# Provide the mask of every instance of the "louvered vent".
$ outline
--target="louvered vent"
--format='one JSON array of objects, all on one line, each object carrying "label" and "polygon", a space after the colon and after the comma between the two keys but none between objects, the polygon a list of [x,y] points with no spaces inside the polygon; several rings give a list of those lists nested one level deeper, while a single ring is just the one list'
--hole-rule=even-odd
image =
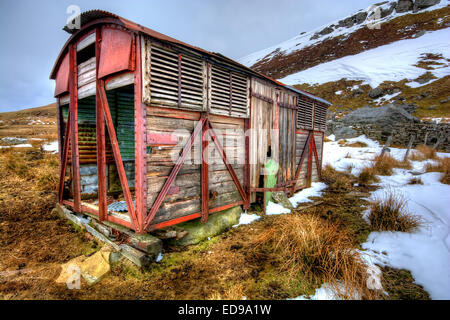
[{"label": "louvered vent", "polygon": [[161,47],[153,43],[151,46],[150,89],[151,103],[155,105],[174,107],[178,107],[191,110],[200,111],[204,109],[206,98],[206,92],[204,84],[204,63],[200,60],[190,56],[180,55],[166,48]]},{"label": "louvered vent", "polygon": [[298,103],[299,107],[297,115],[297,126],[298,128],[308,130],[312,130],[312,124],[313,118],[312,120],[313,108],[313,102],[308,100],[306,100],[301,97],[299,97],[299,101]]},{"label": "louvered vent", "polygon": [[319,105],[315,104],[315,111],[314,126],[315,130],[321,131],[325,131],[326,123],[326,118],[327,108],[324,106]]},{"label": "louvered vent", "polygon": [[222,68],[215,65],[211,65],[211,105],[210,112],[213,114],[217,114],[243,118],[248,118],[248,81],[246,76]]}]

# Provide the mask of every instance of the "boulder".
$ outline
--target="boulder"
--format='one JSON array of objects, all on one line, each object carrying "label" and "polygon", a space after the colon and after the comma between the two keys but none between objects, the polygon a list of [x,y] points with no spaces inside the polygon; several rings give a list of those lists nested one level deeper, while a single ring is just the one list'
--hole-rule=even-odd
[{"label": "boulder", "polygon": [[406,111],[411,114],[416,112],[418,107],[417,105],[413,104],[407,104],[403,103],[405,104],[393,104],[394,106],[403,108]]},{"label": "boulder", "polygon": [[358,134],[353,128],[346,126],[342,127],[339,127],[334,130],[333,133],[335,136],[336,140],[343,139],[347,139],[354,138],[358,136]]},{"label": "boulder", "polygon": [[402,13],[407,12],[413,10],[414,4],[412,0],[399,0],[395,9],[397,13]]},{"label": "boulder", "polygon": [[429,7],[437,4],[440,3],[440,0],[416,0],[414,4],[414,9],[413,7],[414,12],[416,12]]},{"label": "boulder", "polygon": [[327,27],[325,28],[321,31],[318,33],[323,36],[324,35],[332,33],[335,30],[331,27]]},{"label": "boulder", "polygon": [[389,130],[389,128],[393,128],[397,123],[412,122],[420,122],[418,119],[410,114],[403,108],[393,104],[388,104],[382,107],[374,108],[367,106],[357,109],[343,117],[341,120],[342,123],[348,125],[352,125],[356,124],[360,125],[369,124],[375,124],[380,127]]},{"label": "boulder", "polygon": [[379,87],[376,88],[371,90],[368,95],[369,95],[370,98],[375,99],[380,97],[384,95],[384,90]]},{"label": "boulder", "polygon": [[368,15],[369,14],[365,11],[364,11],[357,13],[354,17],[354,21],[358,24],[359,24],[363,23],[366,19]]},{"label": "boulder", "polygon": [[381,18],[383,18],[387,16],[392,14],[397,5],[397,3],[395,2],[390,3],[390,6],[386,9],[381,9]]},{"label": "boulder", "polygon": [[293,210],[294,208],[284,192],[273,192],[272,195],[273,200],[277,203],[282,205],[284,208],[288,209]]}]

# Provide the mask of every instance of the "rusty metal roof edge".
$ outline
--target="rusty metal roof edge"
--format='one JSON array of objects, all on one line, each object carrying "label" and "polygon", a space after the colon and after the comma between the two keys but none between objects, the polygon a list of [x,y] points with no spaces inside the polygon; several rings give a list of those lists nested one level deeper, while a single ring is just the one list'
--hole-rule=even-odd
[{"label": "rusty metal roof edge", "polygon": [[[320,102],[331,105],[328,101],[301,90],[296,89],[281,82],[256,71],[233,60],[219,53],[214,53],[186,43],[148,28],[110,12],[98,9],[94,9],[80,13],[81,25],[82,26],[87,23],[97,19],[108,18],[112,18],[121,21],[126,28],[146,34],[159,40],[166,41],[193,49],[206,54],[226,61],[242,68],[259,77],[267,80],[277,85],[285,88],[289,90],[309,97]],[[72,35],[65,44],[59,55],[50,75],[50,79],[54,79],[56,76],[56,68],[62,58],[62,53],[75,35],[77,31],[69,29],[67,25],[62,28],[64,30]]]}]

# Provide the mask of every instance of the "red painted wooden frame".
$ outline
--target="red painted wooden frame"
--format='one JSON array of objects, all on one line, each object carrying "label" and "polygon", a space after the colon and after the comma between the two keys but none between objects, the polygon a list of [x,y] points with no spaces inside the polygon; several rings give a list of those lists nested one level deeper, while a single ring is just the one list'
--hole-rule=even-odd
[{"label": "red painted wooden frame", "polygon": [[146,200],[147,192],[147,184],[146,177],[147,173],[146,152],[147,145],[146,124],[146,107],[142,100],[142,92],[143,88],[142,83],[142,67],[141,44],[141,37],[137,35],[135,40],[136,46],[136,65],[134,77],[134,91],[135,141],[135,193],[136,213],[138,221],[138,233],[145,233],[144,221],[147,211],[147,204]]},{"label": "red painted wooden frame", "polygon": [[202,219],[201,219],[204,223],[208,221],[209,211],[209,166],[208,162],[209,156],[209,142],[207,118],[205,122],[205,114],[203,114],[202,118],[204,122],[202,128],[202,153],[201,176],[201,207]]},{"label": "red painted wooden frame", "polygon": [[71,116],[70,120],[71,132],[71,158],[73,182],[74,204],[74,210],[77,212],[81,212],[81,188],[79,160],[78,131],[78,91],[76,49],[76,44],[71,44],[69,47],[70,73],[69,81],[70,95],[70,110]]},{"label": "red painted wooden frame", "polygon": [[128,211],[130,217],[135,230],[140,230],[131,194],[128,184],[128,182],[123,164],[116,134],[110,111],[105,88],[105,83],[102,78],[99,85],[99,93],[101,104],[105,118],[109,136],[110,138],[113,154],[124,196]]}]

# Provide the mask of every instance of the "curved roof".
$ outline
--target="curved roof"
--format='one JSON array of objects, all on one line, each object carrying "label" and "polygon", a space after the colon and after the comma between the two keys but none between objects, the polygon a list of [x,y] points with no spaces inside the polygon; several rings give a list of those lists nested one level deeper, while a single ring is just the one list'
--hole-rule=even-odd
[{"label": "curved roof", "polygon": [[109,12],[101,10],[90,10],[80,14],[81,29],[70,29],[67,24],[62,28],[64,30],[72,35],[65,44],[59,55],[51,72],[50,78],[55,79],[57,70],[65,52],[67,50],[69,43],[87,28],[92,25],[104,23],[114,23],[136,32],[140,32],[159,40],[183,46],[216,58],[235,65],[241,69],[245,70],[249,73],[269,81],[277,85],[306,96],[319,102],[328,105],[332,104],[325,100],[303,91],[295,89],[267,76],[253,70],[237,62],[218,53],[207,51],[203,49],[183,42],[131,21]]}]

